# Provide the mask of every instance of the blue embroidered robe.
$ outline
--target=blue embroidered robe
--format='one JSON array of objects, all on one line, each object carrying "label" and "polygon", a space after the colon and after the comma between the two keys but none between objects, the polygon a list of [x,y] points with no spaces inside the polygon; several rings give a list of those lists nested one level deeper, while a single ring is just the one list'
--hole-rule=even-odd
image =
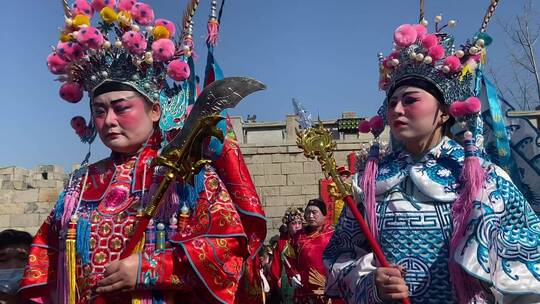
[{"label": "blue embroidered robe", "polygon": [[[459,188],[457,182],[463,165],[464,151],[458,143],[445,137],[441,142],[418,160],[414,160],[404,151],[391,153],[381,161],[376,181],[377,217],[380,244],[390,263],[404,266],[407,271],[405,279],[409,288],[411,303],[457,303],[448,271],[449,244],[452,233],[452,220],[451,207],[457,196]],[[470,213],[467,229],[453,258],[462,266],[465,272],[477,279],[485,289],[488,302],[509,303],[540,303],[540,220],[505,172],[491,163],[483,162],[487,172],[486,182]],[[375,262],[368,244],[350,210],[346,208],[342,214],[334,235],[324,253],[324,261],[328,271],[326,291],[330,297],[342,297],[349,303],[382,303],[377,293],[374,281]],[[361,211],[363,208],[362,191],[359,186],[360,176],[354,178],[355,195]]]}]

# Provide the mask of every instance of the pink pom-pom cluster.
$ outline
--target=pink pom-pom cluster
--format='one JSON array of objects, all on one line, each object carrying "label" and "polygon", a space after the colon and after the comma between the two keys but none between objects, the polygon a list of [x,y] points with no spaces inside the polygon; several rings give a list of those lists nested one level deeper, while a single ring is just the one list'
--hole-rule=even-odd
[{"label": "pink pom-pom cluster", "polygon": [[92,27],[85,27],[80,30],[76,36],[76,39],[79,44],[86,49],[100,49],[104,42],[104,38],[100,31],[96,28]]},{"label": "pink pom-pom cluster", "polygon": [[86,121],[84,117],[80,116],[76,116],[71,119],[70,124],[71,126],[79,137],[84,137],[90,131],[86,123]]},{"label": "pink pom-pom cluster", "polygon": [[453,102],[450,106],[449,111],[452,116],[456,118],[461,118],[459,117],[474,115],[479,113],[481,109],[481,102],[479,98],[472,96],[463,101],[457,101]]},{"label": "pink pom-pom cluster", "polygon": [[167,73],[173,80],[178,81],[183,81],[189,78],[190,74],[190,70],[189,66],[185,61],[178,59],[179,60],[174,60],[169,63],[167,71]]},{"label": "pink pom-pom cluster", "polygon": [[152,24],[151,23],[154,19],[154,12],[150,5],[140,2],[136,2],[131,8],[131,15],[133,19],[134,20],[139,24],[144,26],[148,25]]},{"label": "pink pom-pom cluster", "polygon": [[93,16],[94,12],[94,8],[85,0],[75,0],[72,9],[72,14],[74,15],[78,15],[80,14],[85,15],[91,18]]},{"label": "pink pom-pom cluster", "polygon": [[361,133],[367,133],[371,132],[375,137],[378,137],[384,130],[384,122],[382,118],[377,115],[372,117],[368,122],[368,120],[364,120],[360,121],[358,127],[358,131]]},{"label": "pink pom-pom cluster", "polygon": [[[385,57],[380,56],[381,72],[381,76],[379,82],[379,88],[386,91],[394,70],[403,65],[417,64],[423,64],[430,65],[437,69],[441,72],[453,77],[466,65],[470,65],[469,61],[472,57],[477,63],[480,59],[479,50],[485,43],[484,41],[476,42],[475,49],[471,47],[469,49],[459,50],[454,54],[447,54],[447,50],[441,43],[439,34],[435,33],[428,33],[427,28],[421,24],[403,24],[396,29],[393,36],[394,40],[395,48],[391,54]],[[467,57],[463,56],[467,53]]]},{"label": "pink pom-pom cluster", "polygon": [[135,0],[119,0],[117,5],[117,9],[120,11],[127,11],[129,12],[136,2]]},{"label": "pink pom-pom cluster", "polygon": [[[120,48],[132,55],[137,64],[149,65],[160,64],[166,70],[166,74],[175,81],[184,81],[190,77],[190,69],[187,63],[179,58],[182,52],[177,52],[177,45],[170,39],[175,35],[176,31],[174,22],[164,19],[155,19],[152,7],[145,3],[134,0],[75,0],[71,9],[73,18],[66,21],[61,40],[57,45],[54,52],[47,57],[47,66],[52,74],[61,75],[58,80],[65,81],[58,92],[61,98],[71,103],[75,103],[81,100],[84,92],[83,85],[85,79],[74,78],[70,72],[70,68],[84,66],[94,56],[100,56],[110,48]],[[102,33],[99,29],[89,25],[88,21],[92,22],[95,13],[102,14],[101,19],[111,15],[110,11],[104,13],[105,8],[114,10],[119,16],[118,20],[112,20],[113,26],[118,27],[116,33],[120,32],[117,43],[110,41],[111,37]],[[145,35],[139,26],[149,26]],[[159,30],[153,31],[159,25],[168,31]],[[147,36],[153,36],[153,40],[148,40]],[[119,25],[114,25],[115,21]]]},{"label": "pink pom-pom cluster", "polygon": [[169,31],[170,37],[174,36],[175,32],[175,27],[174,23],[168,20],[164,19],[156,19],[155,24],[155,26],[162,26],[166,28]]},{"label": "pink pom-pom cluster", "polygon": [[82,99],[83,95],[83,89],[81,85],[75,82],[65,82],[61,87],[59,93],[61,97],[62,98],[67,101],[72,103],[76,103],[80,101]]},{"label": "pink pom-pom cluster", "polygon": [[145,51],[147,47],[147,42],[144,36],[140,32],[134,31],[129,31],[124,33],[122,37],[122,42],[124,46],[128,51],[130,53],[134,55],[142,55]]},{"label": "pink pom-pom cluster", "polygon": [[116,5],[116,1],[114,0],[92,0],[91,4],[95,11],[97,12],[101,12],[102,9],[106,7],[112,8]]}]

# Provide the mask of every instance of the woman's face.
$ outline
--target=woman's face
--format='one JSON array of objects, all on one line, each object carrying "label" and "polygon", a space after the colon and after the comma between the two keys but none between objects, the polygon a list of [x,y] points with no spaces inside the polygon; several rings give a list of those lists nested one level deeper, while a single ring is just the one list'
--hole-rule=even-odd
[{"label": "woman's face", "polygon": [[140,94],[132,91],[113,91],[99,95],[92,100],[92,117],[99,135],[104,144],[112,150],[119,153],[136,153],[146,141],[152,133],[155,123],[159,120],[161,113],[159,104],[154,104],[150,105]]},{"label": "woman's face", "polygon": [[442,111],[440,102],[432,95],[428,92],[422,89],[410,86],[401,86],[393,93],[388,102],[387,116],[392,135],[399,141],[407,142],[416,141],[424,141],[435,134],[433,133],[444,124],[448,120],[449,116]]},{"label": "woman's face", "polygon": [[302,221],[298,219],[295,220],[290,222],[287,226],[288,231],[289,235],[293,236],[295,233],[301,229],[302,229]]}]

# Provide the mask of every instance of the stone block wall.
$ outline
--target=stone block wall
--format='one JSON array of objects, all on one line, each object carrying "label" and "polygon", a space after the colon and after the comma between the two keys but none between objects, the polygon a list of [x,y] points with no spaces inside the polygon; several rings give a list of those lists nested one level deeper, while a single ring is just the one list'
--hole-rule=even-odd
[{"label": "stone block wall", "polygon": [[66,176],[62,167],[54,165],[42,165],[32,170],[12,166],[0,168],[0,231],[9,228],[28,231],[33,234],[37,231],[39,227],[51,211],[55,204],[59,193],[63,188]]},{"label": "stone block wall", "polygon": [[[241,145],[241,149],[267,216],[268,239],[278,233],[282,216],[287,208],[293,206],[304,207],[310,199],[319,197],[319,180],[324,177],[319,163],[315,160],[307,159],[294,142],[276,145],[261,145],[245,144]],[[360,150],[367,139],[358,139],[352,140],[343,140],[337,141],[337,148],[334,154],[338,165],[346,165],[346,157],[350,152]]]}]

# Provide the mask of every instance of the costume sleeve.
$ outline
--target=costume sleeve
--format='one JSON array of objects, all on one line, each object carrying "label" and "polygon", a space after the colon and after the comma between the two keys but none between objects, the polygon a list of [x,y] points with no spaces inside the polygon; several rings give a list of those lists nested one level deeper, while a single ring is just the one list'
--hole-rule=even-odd
[{"label": "costume sleeve", "polygon": [[489,286],[498,303],[540,303],[540,220],[522,194],[503,170],[494,165],[489,165],[485,185],[473,204],[466,224],[468,228],[462,238],[454,256],[455,261],[462,266],[467,273],[471,274]]},{"label": "costume sleeve", "polygon": [[51,303],[52,296],[57,288],[57,275],[59,243],[59,239],[53,211],[47,218],[41,226],[34,238],[30,249],[28,261],[20,285],[19,291],[22,298],[26,301],[32,301],[38,303]]},{"label": "costume sleeve", "polygon": [[174,290],[191,291],[197,288],[196,282],[200,282],[185,253],[179,248],[156,252],[148,253],[139,253],[140,260],[136,286],[141,290],[152,290],[156,289],[167,290]]},{"label": "costume sleeve", "polygon": [[299,274],[298,267],[298,238],[299,234],[298,232],[284,248],[283,253],[283,261],[285,264],[285,270],[290,283],[292,277]]},{"label": "costume sleeve", "polygon": [[[373,276],[376,268],[373,254],[369,251],[369,246],[360,228],[347,204],[341,215],[334,233],[323,255],[323,260],[328,273],[325,293],[330,297],[335,297],[342,298],[348,303],[382,303],[378,297]],[[362,190],[357,187],[358,183],[358,175],[353,176],[353,189],[356,199],[362,199]]]},{"label": "costume sleeve", "polygon": [[282,259],[281,255],[283,248],[282,249],[279,240],[273,251],[271,266],[269,274],[270,284],[272,288],[281,288],[281,281],[282,263]]}]

